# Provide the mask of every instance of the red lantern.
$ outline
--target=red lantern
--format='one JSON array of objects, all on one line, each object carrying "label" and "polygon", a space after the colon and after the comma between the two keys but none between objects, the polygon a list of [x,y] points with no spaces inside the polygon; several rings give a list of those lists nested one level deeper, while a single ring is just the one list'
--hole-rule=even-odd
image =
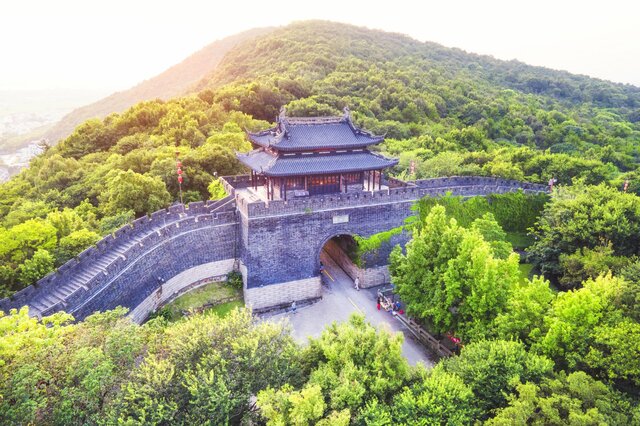
[{"label": "red lantern", "polygon": [[177,170],[178,175],[181,175],[183,172],[180,168]]},{"label": "red lantern", "polygon": [[176,164],[179,169],[180,167],[181,169],[182,165],[181,161],[177,161],[177,164]]},{"label": "red lantern", "polygon": [[183,182],[183,178],[180,174],[178,177],[178,182],[181,184]]}]

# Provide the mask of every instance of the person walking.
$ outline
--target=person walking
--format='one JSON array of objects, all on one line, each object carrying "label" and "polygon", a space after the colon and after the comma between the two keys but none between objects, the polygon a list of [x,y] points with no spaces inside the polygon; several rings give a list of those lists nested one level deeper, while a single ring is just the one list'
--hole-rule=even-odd
[{"label": "person walking", "polygon": [[297,306],[296,308],[296,303],[297,302],[293,301],[291,307],[292,313],[295,314],[296,312]]},{"label": "person walking", "polygon": [[357,291],[361,290],[360,289],[360,281],[358,276],[357,275],[354,281],[354,286]]},{"label": "person walking", "polygon": [[380,295],[378,295],[377,300],[377,310],[380,311],[381,307],[382,296]]}]

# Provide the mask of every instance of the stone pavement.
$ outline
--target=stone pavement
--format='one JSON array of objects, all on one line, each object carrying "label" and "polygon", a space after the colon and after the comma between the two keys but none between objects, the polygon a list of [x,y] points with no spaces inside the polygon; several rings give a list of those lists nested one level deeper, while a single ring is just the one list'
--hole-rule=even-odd
[{"label": "stone pavement", "polygon": [[360,313],[365,315],[367,321],[379,329],[383,329],[404,334],[403,354],[412,366],[420,362],[429,367],[433,366],[435,362],[434,357],[419,343],[415,339],[409,330],[389,312],[378,311],[376,305],[376,289],[363,289],[356,291],[353,287],[353,281],[324,251],[321,255],[321,259],[328,273],[323,277],[328,286],[323,286],[323,296],[322,300],[314,304],[298,308],[295,314],[289,311],[284,313],[281,312],[267,317],[278,320],[287,317],[293,327],[293,336],[299,343],[306,343],[309,337],[319,337],[325,328],[334,321],[342,322],[347,321],[352,313]]}]

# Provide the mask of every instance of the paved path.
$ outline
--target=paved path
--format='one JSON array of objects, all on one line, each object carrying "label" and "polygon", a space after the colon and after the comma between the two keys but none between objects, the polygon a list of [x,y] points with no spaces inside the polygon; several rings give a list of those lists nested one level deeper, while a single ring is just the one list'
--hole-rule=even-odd
[{"label": "paved path", "polygon": [[323,299],[315,304],[299,308],[295,314],[289,312],[277,314],[270,317],[275,319],[288,318],[293,328],[293,336],[299,343],[306,343],[309,337],[319,337],[325,328],[334,321],[342,322],[347,320],[353,312],[364,314],[368,322],[380,329],[384,329],[394,332],[404,333],[403,354],[412,366],[419,362],[429,367],[434,365],[434,359],[414,338],[410,331],[390,313],[383,310],[378,311],[376,307],[376,291],[369,289],[355,290],[351,279],[324,251],[320,257],[329,275],[324,277],[329,286],[323,286]]}]

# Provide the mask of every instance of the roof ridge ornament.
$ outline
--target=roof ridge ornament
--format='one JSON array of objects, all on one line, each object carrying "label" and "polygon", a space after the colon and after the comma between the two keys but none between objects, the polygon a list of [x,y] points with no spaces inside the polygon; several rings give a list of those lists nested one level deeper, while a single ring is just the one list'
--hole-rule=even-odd
[{"label": "roof ridge ornament", "polygon": [[282,105],[280,109],[279,114],[276,120],[278,122],[280,122],[286,120],[286,109],[285,105]]},{"label": "roof ridge ornament", "polygon": [[343,110],[344,113],[343,118],[349,121],[351,121],[351,117],[350,110],[348,106],[345,106]]}]

